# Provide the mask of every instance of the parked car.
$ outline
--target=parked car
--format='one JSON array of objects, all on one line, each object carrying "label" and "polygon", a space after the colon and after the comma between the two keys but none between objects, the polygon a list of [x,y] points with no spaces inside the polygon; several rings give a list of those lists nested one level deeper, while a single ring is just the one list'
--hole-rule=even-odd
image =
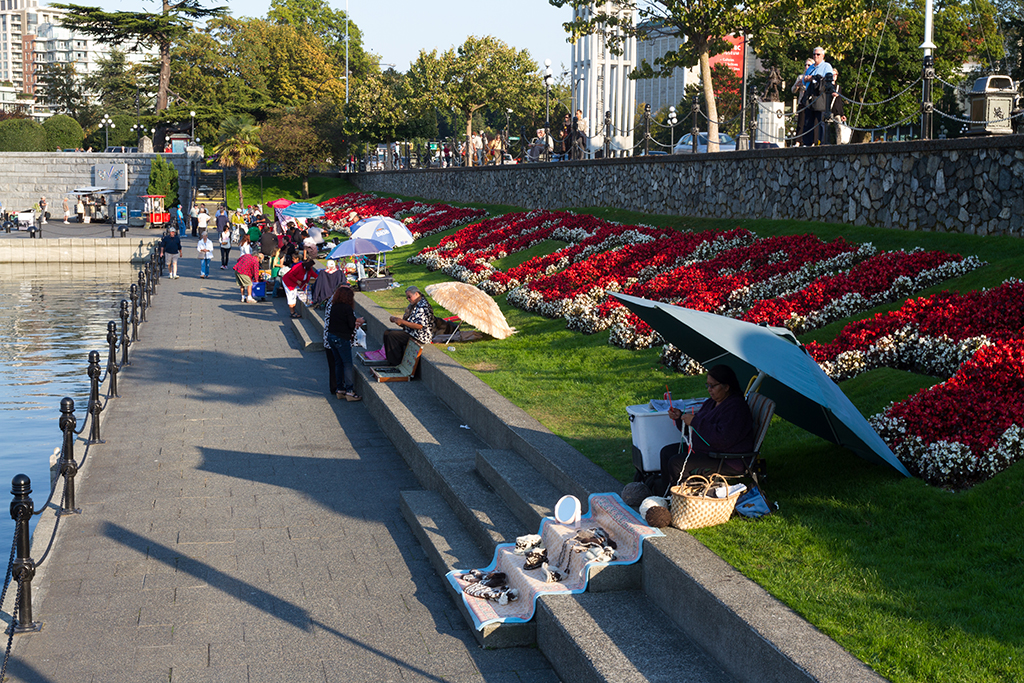
[{"label": "parked car", "polygon": [[138,153],[138,147],[116,146],[111,146],[104,149],[105,153]]},{"label": "parked car", "polygon": [[[676,154],[693,153],[692,134],[688,133],[680,138],[673,151]],[[728,135],[723,133],[719,133],[719,151],[723,152],[736,150],[736,143],[735,139]],[[697,153],[706,153],[709,139],[706,132],[698,134]]]}]

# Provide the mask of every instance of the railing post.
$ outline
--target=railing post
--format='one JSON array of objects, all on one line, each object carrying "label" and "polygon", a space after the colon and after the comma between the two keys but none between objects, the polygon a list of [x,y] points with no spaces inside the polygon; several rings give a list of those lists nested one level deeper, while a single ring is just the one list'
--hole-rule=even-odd
[{"label": "railing post", "polygon": [[933,99],[933,81],[936,76],[936,72],[934,66],[934,57],[929,54],[923,58],[923,81],[922,114],[922,127],[921,138],[929,141],[932,137],[932,119],[934,108]]},{"label": "railing post", "polygon": [[74,451],[75,429],[77,425],[77,420],[74,414],[74,401],[68,397],[61,399],[60,407],[61,417],[58,424],[63,432],[63,446],[59,466],[59,475],[64,477],[64,499],[60,514],[80,514],[82,510],[75,508],[75,489],[74,478],[78,470],[78,465],[74,459]]},{"label": "railing post", "polygon": [[122,349],[122,358],[121,367],[130,366],[128,355],[128,348],[130,344],[130,336],[128,333],[128,320],[129,316],[128,305],[129,305],[127,300],[122,299],[120,303],[121,333],[120,341]]},{"label": "railing post", "polygon": [[92,423],[90,429],[89,443],[104,443],[100,436],[100,427],[99,425],[100,415],[103,409],[99,395],[99,388],[101,371],[100,364],[100,356],[99,352],[94,350],[89,352],[89,360],[88,375],[91,381],[89,412],[92,416]]},{"label": "railing post", "polygon": [[116,397],[118,396],[117,381],[117,375],[119,371],[117,360],[117,353],[118,339],[116,321],[108,321],[107,326],[108,360],[107,371],[111,379],[111,395]]},{"label": "railing post", "polygon": [[604,158],[610,158],[611,130],[612,120],[610,111],[606,111],[604,118],[604,137],[605,141],[604,150]]},{"label": "railing post", "polygon": [[19,634],[39,631],[42,627],[42,623],[34,622],[32,617],[31,582],[35,572],[35,562],[30,556],[30,541],[29,522],[34,512],[34,504],[30,496],[32,492],[30,478],[23,474],[18,474],[12,480],[12,488],[11,492],[14,497],[10,507],[11,516],[15,521],[15,557],[12,564],[12,578],[19,583],[19,598],[17,606],[17,618],[13,619],[7,633]]},{"label": "railing post", "polygon": [[699,133],[698,118],[700,111],[700,106],[698,96],[694,96],[692,103],[692,116],[693,120],[692,124],[691,133],[692,152],[696,154],[698,150],[698,141]]},{"label": "railing post", "polygon": [[147,285],[146,276],[144,272],[140,270],[138,274],[139,306],[140,322],[146,322],[146,317],[147,299],[146,295]]},{"label": "railing post", "polygon": [[649,156],[650,148],[650,131],[651,111],[650,104],[645,104],[644,114],[645,134],[644,132],[645,141],[644,139],[645,147],[645,156]]},{"label": "railing post", "polygon": [[129,296],[131,304],[131,311],[130,318],[132,326],[131,342],[138,341],[138,311],[139,289],[136,284],[132,284],[129,289]]}]

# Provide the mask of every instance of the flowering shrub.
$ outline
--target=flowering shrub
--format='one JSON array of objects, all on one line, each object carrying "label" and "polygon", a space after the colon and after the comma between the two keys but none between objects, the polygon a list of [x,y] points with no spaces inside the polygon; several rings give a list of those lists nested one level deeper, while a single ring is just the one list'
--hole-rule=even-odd
[{"label": "flowering shrub", "polygon": [[396,218],[406,215],[404,222],[412,233],[415,239],[467,223],[472,220],[486,215],[486,211],[479,209],[459,208],[446,205],[432,205],[411,201],[404,201],[393,198],[382,198],[363,193],[351,193],[320,202],[325,214],[322,220],[329,230],[339,232],[346,235],[351,234],[349,226],[367,217],[380,215]]}]

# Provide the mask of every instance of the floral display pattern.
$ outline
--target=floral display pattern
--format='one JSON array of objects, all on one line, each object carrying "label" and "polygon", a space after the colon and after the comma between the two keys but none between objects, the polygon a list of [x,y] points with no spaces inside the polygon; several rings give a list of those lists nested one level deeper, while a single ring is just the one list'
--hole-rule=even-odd
[{"label": "floral display pattern", "polygon": [[435,205],[389,198],[382,198],[363,193],[351,193],[320,202],[325,214],[322,219],[329,230],[347,235],[351,234],[350,226],[366,217],[382,215],[402,220],[416,239],[462,225],[487,215],[483,209],[460,208],[442,204]]}]

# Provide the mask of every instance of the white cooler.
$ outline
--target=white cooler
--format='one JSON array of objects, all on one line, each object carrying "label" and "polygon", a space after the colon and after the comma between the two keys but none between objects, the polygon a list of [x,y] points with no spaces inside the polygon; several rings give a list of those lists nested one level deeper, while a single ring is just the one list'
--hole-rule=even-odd
[{"label": "white cooler", "polygon": [[[657,472],[661,470],[660,453],[665,446],[679,444],[682,437],[680,430],[676,428],[675,422],[668,417],[668,410],[654,410],[650,404],[627,406],[631,427],[633,448],[632,455],[635,468],[643,472]],[[705,399],[689,399],[675,402],[675,406],[685,411],[698,409]]]}]

